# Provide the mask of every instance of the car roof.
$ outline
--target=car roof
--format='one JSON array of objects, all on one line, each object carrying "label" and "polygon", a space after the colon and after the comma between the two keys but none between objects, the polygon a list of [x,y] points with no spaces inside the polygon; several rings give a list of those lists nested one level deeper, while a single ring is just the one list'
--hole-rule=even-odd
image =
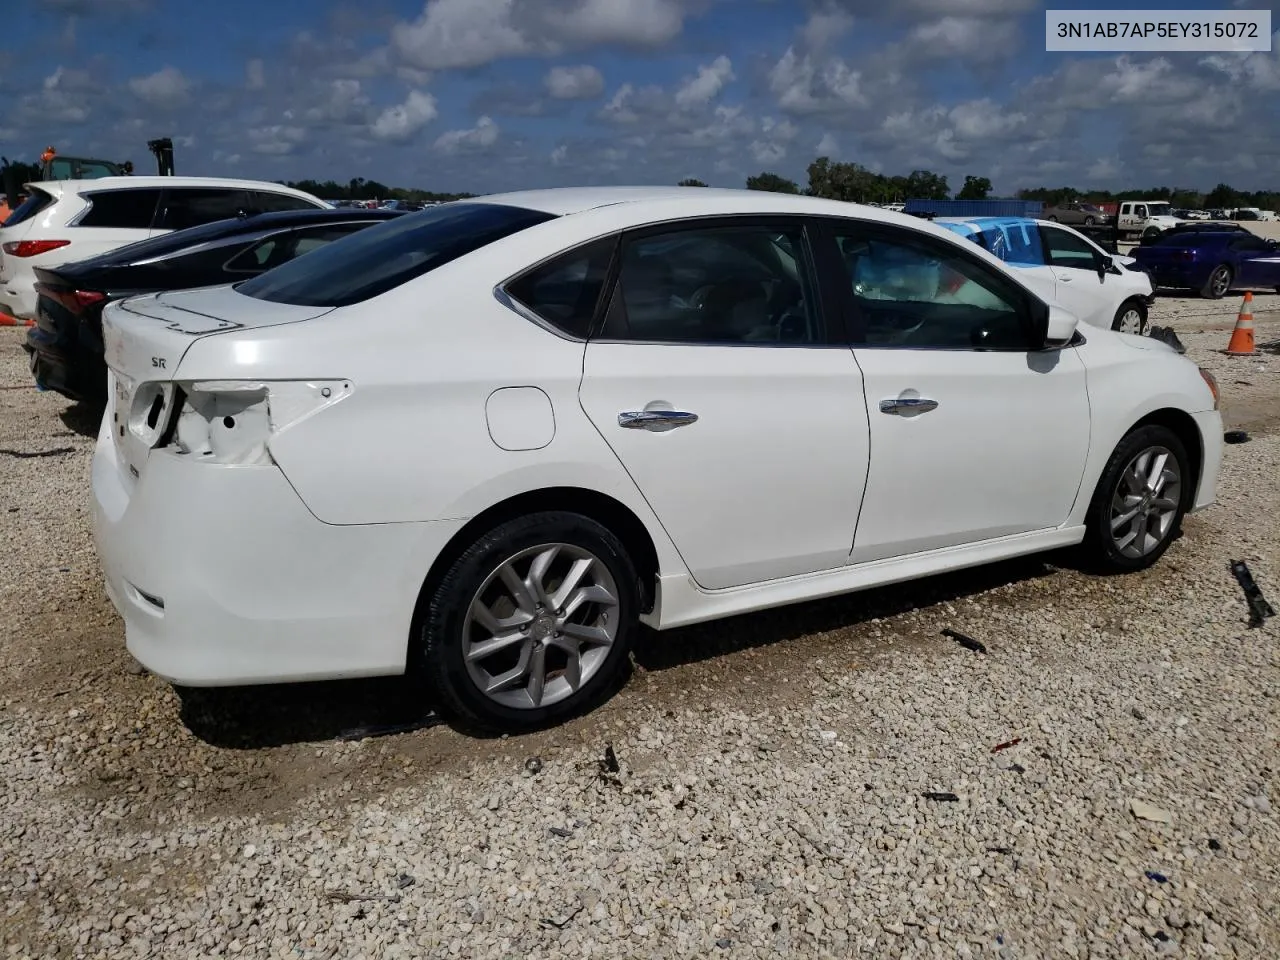
[{"label": "car roof", "polygon": [[83,275],[101,268],[128,264],[141,259],[157,259],[197,246],[239,236],[250,237],[279,230],[332,223],[377,223],[410,215],[402,210],[312,209],[308,210],[271,212],[243,218],[230,218],[141,240],[71,264],[49,269],[53,272],[68,275]]},{"label": "car roof", "polygon": [[139,189],[173,187],[210,187],[258,189],[315,199],[312,195],[276,182],[242,179],[208,177],[143,175],[45,181],[30,181],[25,186],[56,194],[89,192],[110,189]]}]

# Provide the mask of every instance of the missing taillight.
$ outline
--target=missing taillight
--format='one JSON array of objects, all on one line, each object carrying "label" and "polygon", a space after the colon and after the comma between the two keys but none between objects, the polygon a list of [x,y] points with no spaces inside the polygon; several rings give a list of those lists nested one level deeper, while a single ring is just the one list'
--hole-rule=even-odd
[{"label": "missing taillight", "polygon": [[160,415],[164,408],[165,404],[165,397],[162,395],[157,395],[153,401],[146,420],[148,427],[153,430],[157,427]]}]

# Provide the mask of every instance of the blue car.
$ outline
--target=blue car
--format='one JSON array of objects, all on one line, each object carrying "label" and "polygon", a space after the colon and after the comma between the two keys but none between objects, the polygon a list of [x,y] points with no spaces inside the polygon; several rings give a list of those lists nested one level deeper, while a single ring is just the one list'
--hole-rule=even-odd
[{"label": "blue car", "polygon": [[1239,228],[1218,230],[1172,231],[1145,243],[1134,250],[1133,255],[1139,264],[1149,272],[1156,287],[1189,289],[1207,298],[1220,299],[1232,290],[1255,289],[1272,289],[1280,291],[1280,251],[1275,240],[1267,240]]}]

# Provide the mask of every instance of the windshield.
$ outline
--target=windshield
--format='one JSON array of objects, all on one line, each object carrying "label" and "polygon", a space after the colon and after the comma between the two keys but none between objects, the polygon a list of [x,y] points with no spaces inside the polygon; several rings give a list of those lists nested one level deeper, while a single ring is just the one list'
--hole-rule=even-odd
[{"label": "windshield", "polygon": [[1172,216],[1172,211],[1171,204],[1158,202],[1147,203],[1148,211],[1148,215],[1152,217],[1161,216]]},{"label": "windshield", "polygon": [[529,227],[555,218],[553,214],[510,206],[479,202],[452,202],[390,220],[331,243],[235,286],[238,292],[262,300],[308,306],[338,307],[360,302],[389,291],[444,264]]}]

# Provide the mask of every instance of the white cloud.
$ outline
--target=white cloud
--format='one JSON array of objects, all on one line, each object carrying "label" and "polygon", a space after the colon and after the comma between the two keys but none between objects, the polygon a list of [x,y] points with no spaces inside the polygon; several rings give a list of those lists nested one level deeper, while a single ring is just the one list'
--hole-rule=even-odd
[{"label": "white cloud", "polygon": [[817,156],[822,156],[833,157],[839,153],[839,148],[838,143],[834,136],[829,132],[825,132],[817,144],[815,149]]},{"label": "white cloud", "polygon": [[176,107],[186,102],[190,90],[191,84],[181,71],[171,66],[167,66],[154,73],[146,76],[135,77],[129,80],[129,88],[138,98],[156,107]]},{"label": "white cloud", "polygon": [[1018,26],[1014,21],[981,19],[975,17],[945,16],[940,19],[920,24],[912,30],[908,37],[909,59],[913,60],[923,57],[944,60],[962,59],[974,61],[1001,59],[1016,51],[1020,34]]},{"label": "white cloud", "polygon": [[251,90],[259,90],[265,88],[265,81],[264,64],[262,60],[257,58],[247,61],[245,69],[246,87]]},{"label": "white cloud", "polygon": [[708,103],[717,96],[734,77],[731,61],[727,56],[718,56],[711,64],[700,66],[696,75],[687,81],[675,94],[675,104],[682,109],[687,109]]},{"label": "white cloud", "polygon": [[802,114],[845,109],[852,106],[864,106],[868,101],[863,91],[863,78],[861,72],[852,68],[840,58],[832,58],[819,65],[813,55],[799,52],[790,46],[769,72],[769,84],[781,107],[787,111]]},{"label": "white cloud", "polygon": [[307,131],[301,127],[289,124],[274,124],[250,129],[246,131],[251,150],[255,153],[272,156],[281,156],[293,153],[307,138]]},{"label": "white cloud", "polygon": [[411,90],[403,103],[385,108],[374,121],[371,128],[371,133],[375,139],[392,142],[407,142],[438,115],[436,100],[431,94],[416,90]]},{"label": "white cloud", "polygon": [[1261,51],[1245,54],[1219,54],[1203,58],[1201,64],[1230,78],[1233,82],[1241,83],[1254,90],[1267,92],[1280,89],[1280,30],[1272,34],[1272,52]]},{"label": "white cloud", "polygon": [[474,128],[445,131],[435,140],[435,150],[448,154],[470,151],[483,150],[493,145],[497,140],[500,132],[497,124],[489,116],[480,116]]},{"label": "white cloud", "polygon": [[786,147],[775,141],[755,140],[749,146],[749,150],[754,160],[758,163],[766,165],[774,164],[783,159],[787,153]]},{"label": "white cloud", "polygon": [[568,149],[566,145],[562,144],[556,147],[550,154],[550,160],[552,164],[558,166],[564,163],[568,157]]},{"label": "white cloud", "polygon": [[847,33],[854,24],[854,18],[850,13],[838,8],[818,9],[812,13],[802,29],[801,36],[807,48],[816,50],[824,48]]},{"label": "white cloud", "polygon": [[360,80],[352,79],[336,79],[330,81],[322,87],[324,94],[322,101],[306,110],[304,116],[310,122],[320,124],[330,123],[337,124],[358,124],[366,122],[370,109],[370,99],[366,93]]},{"label": "white cloud", "polygon": [[391,34],[391,46],[409,65],[428,70],[472,67],[514,56],[551,56],[572,49],[610,43],[652,47],[667,43],[682,32],[684,20],[683,0],[562,0],[552,4],[531,0],[428,0],[417,20],[395,24]]},{"label": "white cloud", "polygon": [[548,93],[552,98],[567,100],[591,99],[600,95],[604,89],[604,79],[599,70],[590,64],[578,66],[557,66],[550,69],[544,81]]}]

